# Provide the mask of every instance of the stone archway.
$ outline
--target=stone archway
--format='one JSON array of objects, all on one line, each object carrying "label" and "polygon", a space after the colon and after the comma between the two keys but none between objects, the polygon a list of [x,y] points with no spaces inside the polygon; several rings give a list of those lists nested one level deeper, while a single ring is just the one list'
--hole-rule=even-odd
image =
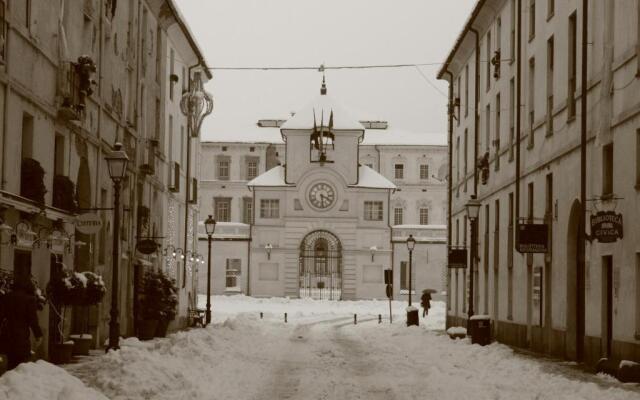
[{"label": "stone archway", "polygon": [[340,300],[342,293],[342,250],[340,241],[335,235],[327,231],[321,230],[317,230],[306,235],[303,239],[300,245],[299,268],[299,297],[306,298]]},{"label": "stone archway", "polygon": [[584,229],[580,219],[582,207],[579,201],[575,200],[572,205],[568,222],[566,249],[567,287],[566,312],[566,337],[565,346],[567,358],[578,361],[582,361],[584,353],[585,315],[585,272],[582,265],[579,262],[579,239],[580,229]]}]

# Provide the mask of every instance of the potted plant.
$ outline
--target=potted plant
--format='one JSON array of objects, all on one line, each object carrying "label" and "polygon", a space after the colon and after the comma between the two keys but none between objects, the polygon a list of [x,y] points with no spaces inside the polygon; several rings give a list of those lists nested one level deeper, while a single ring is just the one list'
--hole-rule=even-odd
[{"label": "potted plant", "polygon": [[23,158],[21,165],[21,180],[20,195],[40,204],[44,204],[45,199],[45,195],[47,191],[44,182],[44,178],[45,172],[41,165],[37,160],[30,158]]},{"label": "potted plant", "polygon": [[174,320],[177,314],[178,297],[176,284],[175,280],[171,278],[161,271],[157,273],[161,285],[162,297],[160,302],[161,308],[161,313],[156,330],[155,335],[157,337],[165,337],[166,335],[169,323]]},{"label": "potted plant", "polygon": [[141,340],[149,340],[154,338],[158,323],[162,317],[163,313],[163,308],[162,304],[163,294],[162,282],[158,273],[152,270],[147,270],[144,276],[142,292],[142,297],[140,305],[141,309],[141,318],[138,325],[138,338]]},{"label": "potted plant", "polygon": [[53,206],[73,213],[77,211],[77,201],[75,197],[76,190],[74,182],[69,179],[69,177],[62,175],[55,175],[53,185],[53,195],[52,202]]},{"label": "potted plant", "polygon": [[52,311],[58,315],[60,321],[57,327],[58,331],[57,339],[57,343],[51,343],[50,358],[53,363],[60,364],[65,364],[70,362],[73,350],[74,344],[73,340],[63,341],[64,335],[64,326],[67,307],[82,304],[86,286],[86,278],[81,274],[73,271],[67,268],[63,268],[60,272],[56,274],[52,278],[47,286],[47,294],[50,299],[50,306]]},{"label": "potted plant", "polygon": [[106,288],[102,277],[90,271],[80,272],[84,283],[84,291],[80,302],[81,310],[85,312],[84,318],[82,320],[81,334],[71,335],[70,337],[74,342],[73,355],[88,355],[91,344],[93,338],[91,334],[87,333],[90,307],[96,305],[101,302],[106,292]]}]

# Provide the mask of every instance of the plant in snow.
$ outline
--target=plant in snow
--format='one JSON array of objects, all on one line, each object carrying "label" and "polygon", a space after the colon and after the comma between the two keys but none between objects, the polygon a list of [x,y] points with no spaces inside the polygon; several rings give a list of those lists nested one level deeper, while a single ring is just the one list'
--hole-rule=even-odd
[{"label": "plant in snow", "polygon": [[170,321],[176,318],[178,301],[177,290],[175,280],[166,275],[162,271],[146,270],[143,285],[143,295],[141,303],[142,318],[146,320],[159,320]]}]

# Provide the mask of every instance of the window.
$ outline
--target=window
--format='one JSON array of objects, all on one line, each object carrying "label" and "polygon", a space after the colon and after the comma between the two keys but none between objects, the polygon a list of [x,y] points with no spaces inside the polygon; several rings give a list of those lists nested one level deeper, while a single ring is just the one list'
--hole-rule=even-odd
[{"label": "window", "polygon": [[464,192],[468,191],[467,190],[467,180],[466,180],[468,168],[467,160],[468,156],[468,131],[469,130],[465,129],[464,134],[464,142],[463,146],[464,146],[463,150],[464,154],[463,171],[464,187]]},{"label": "window", "polygon": [[243,223],[247,224],[251,224],[254,222],[253,219],[253,203],[251,198],[243,198]]},{"label": "window", "polygon": [[554,40],[553,36],[548,39],[547,44],[547,83],[546,87],[547,91],[547,118],[546,116],[547,127],[546,131],[548,136],[553,135],[553,109],[554,105],[553,96],[554,74]]},{"label": "window", "polygon": [[636,189],[640,189],[640,129],[636,131]]},{"label": "window", "polygon": [[180,140],[180,165],[185,165],[184,161],[185,155],[185,142],[186,142],[184,126],[180,126],[180,135],[181,133]]},{"label": "window", "polygon": [[613,194],[613,143],[609,143],[603,147],[602,172],[602,196],[612,196]]},{"label": "window", "polygon": [[231,198],[214,198],[214,210],[215,218],[217,222],[231,222]]},{"label": "window", "polygon": [[545,220],[551,221],[553,213],[553,173],[546,174],[545,200]]},{"label": "window", "polygon": [[173,77],[175,74],[175,53],[174,49],[170,49],[170,67],[169,88],[169,96],[170,100],[174,100],[174,86],[175,82]]},{"label": "window", "polygon": [[27,113],[23,113],[22,122],[22,144],[21,155],[22,159],[27,158],[33,158],[33,143],[34,121],[34,117]]},{"label": "window", "polygon": [[260,214],[261,218],[270,219],[275,219],[279,218],[279,199],[261,199],[260,208]]},{"label": "window", "polygon": [[423,180],[429,179],[429,165],[425,164],[421,164],[423,165],[420,165],[420,179]]},{"label": "window", "polygon": [[404,165],[402,164],[395,164],[394,168],[395,174],[394,173],[395,179],[404,179]]},{"label": "window", "polygon": [[494,141],[495,153],[495,171],[499,170],[500,166],[500,154],[501,132],[500,128],[501,122],[501,98],[500,93],[496,93],[496,100],[495,123],[495,137]]},{"label": "window", "polygon": [[25,5],[25,12],[24,19],[25,27],[30,30],[31,29],[32,9],[32,0],[26,0]]},{"label": "window", "polygon": [[420,207],[419,212],[420,225],[428,225],[429,223],[429,209],[427,208],[421,208]]},{"label": "window", "polygon": [[640,336],[640,252],[636,254],[636,266],[635,270],[636,274],[635,301],[635,335],[636,341]]},{"label": "window", "polygon": [[249,149],[250,152],[255,152],[255,147],[253,146],[252,145]]},{"label": "window", "polygon": [[575,97],[576,85],[576,73],[577,51],[577,28],[576,13],[574,12],[569,18],[569,24],[568,67],[568,119],[574,118],[576,114],[576,101]]},{"label": "window", "polygon": [[490,132],[491,124],[491,105],[487,103],[486,107],[485,120],[485,148],[488,153],[490,148],[491,134],[491,130]]},{"label": "window", "polygon": [[510,30],[510,62],[513,63],[516,57],[516,27],[517,11],[516,0],[511,0],[511,7]]},{"label": "window", "polygon": [[258,172],[258,160],[253,158],[249,158],[251,159],[247,159],[247,166],[246,164],[247,172],[247,180],[249,180],[253,179],[257,176]]},{"label": "window", "polygon": [[226,159],[220,159],[218,162],[218,179],[223,180],[229,180],[230,167],[230,163],[229,159],[224,158]]},{"label": "window", "polygon": [[515,131],[515,109],[516,105],[515,94],[515,82],[513,77],[510,81],[509,116],[509,123],[510,127],[509,136],[509,162],[513,161],[514,157]]},{"label": "window", "polygon": [[[459,135],[456,139],[456,182],[459,182],[460,178],[460,139]],[[638,135],[640,138],[640,129]],[[638,159],[640,160],[640,153],[639,154]],[[640,165],[640,161],[639,161],[638,160],[638,165]]]},{"label": "window", "polygon": [[55,136],[54,161],[54,175],[64,175],[65,156],[65,139],[63,135],[57,134]]},{"label": "window", "polygon": [[529,223],[532,223],[534,219],[534,183],[530,182],[527,187],[528,217]]},{"label": "window", "polygon": [[[502,22],[500,17],[498,17],[496,23],[496,51],[501,54],[501,44],[502,26]],[[499,73],[496,77],[497,80],[499,77]],[[498,60],[499,63],[502,60]]]},{"label": "window", "polygon": [[371,221],[383,221],[383,201],[364,201],[364,220]]},{"label": "window", "polygon": [[534,147],[534,139],[535,99],[535,58],[532,57],[529,62],[529,97],[528,101],[529,105],[529,139],[528,144],[529,148]]},{"label": "window", "polygon": [[6,31],[6,4],[5,0],[0,0],[0,65],[4,64],[6,59],[6,53],[5,48],[7,32]]},{"label": "window", "polygon": [[401,208],[394,208],[394,225],[402,225],[403,223],[403,209]]},{"label": "window", "polygon": [[238,277],[241,272],[241,259],[226,259],[226,290],[238,291],[240,290]]},{"label": "window", "polygon": [[186,73],[186,68],[183,66],[181,70],[182,84],[182,92],[183,94],[187,91],[188,87],[188,85]]},{"label": "window", "polygon": [[485,62],[485,67],[486,91],[489,91],[491,84],[491,63],[488,61],[492,59],[491,46],[491,32],[490,30],[487,34],[486,39],[486,58],[487,62]]},{"label": "window", "polygon": [[535,0],[530,0],[529,9],[529,40],[531,40],[535,37],[536,29],[536,13]]},{"label": "window", "polygon": [[553,16],[555,12],[555,0],[547,0],[547,20],[551,19]]},{"label": "window", "polygon": [[468,115],[469,107],[469,67],[467,64],[465,67],[465,87],[464,91],[465,99],[464,97],[465,109],[465,117],[469,116]]},{"label": "window", "polygon": [[[461,83],[461,76],[458,76],[457,81],[457,96],[458,102],[460,101]],[[456,112],[457,110],[457,116],[456,120],[457,122],[457,126],[461,125],[460,124],[460,107],[459,103]]]},{"label": "window", "polygon": [[456,219],[456,245],[459,245],[459,241],[460,227],[459,219]]}]

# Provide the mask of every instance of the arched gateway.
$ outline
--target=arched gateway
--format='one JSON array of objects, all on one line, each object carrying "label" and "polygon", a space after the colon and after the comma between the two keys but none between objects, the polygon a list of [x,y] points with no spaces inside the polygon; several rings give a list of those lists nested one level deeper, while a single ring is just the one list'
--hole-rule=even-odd
[{"label": "arched gateway", "polygon": [[302,241],[300,246],[299,269],[299,294],[301,298],[310,297],[316,299],[321,299],[340,300],[342,292],[342,251],[341,244],[338,238],[328,231],[318,230],[307,234]]}]

